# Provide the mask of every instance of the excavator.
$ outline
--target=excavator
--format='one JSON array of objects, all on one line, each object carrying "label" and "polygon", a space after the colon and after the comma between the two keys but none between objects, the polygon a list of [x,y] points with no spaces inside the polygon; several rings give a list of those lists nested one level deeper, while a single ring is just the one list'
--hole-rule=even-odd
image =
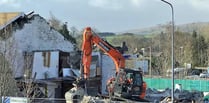
[{"label": "excavator", "polygon": [[116,74],[115,77],[109,79],[107,83],[107,90],[110,95],[111,93],[111,96],[115,96],[128,99],[139,100],[144,100],[146,88],[146,84],[143,80],[143,75],[142,71],[133,69],[129,69],[125,68],[125,58],[121,52],[113,46],[106,41],[101,38],[95,33],[92,31],[91,27],[86,27],[83,33],[82,52],[82,62],[83,74],[83,78],[87,81],[90,75],[90,68],[92,56],[92,50],[95,44],[99,49],[100,49],[112,59],[115,65],[116,70]]}]

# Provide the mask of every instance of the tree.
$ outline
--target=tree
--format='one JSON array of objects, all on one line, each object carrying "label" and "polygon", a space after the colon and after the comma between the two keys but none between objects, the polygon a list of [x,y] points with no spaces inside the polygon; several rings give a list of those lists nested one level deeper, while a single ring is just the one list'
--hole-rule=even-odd
[{"label": "tree", "polygon": [[192,38],[190,33],[184,32],[177,30],[175,32],[175,44],[174,48],[175,60],[178,65],[175,66],[178,67],[184,67],[184,63],[187,62],[187,63],[191,63],[191,44],[192,40],[191,40]]},{"label": "tree", "polygon": [[74,37],[78,37],[80,34],[77,28],[73,26],[71,27],[70,28],[70,32],[71,30],[70,35]]},{"label": "tree", "polygon": [[198,52],[199,58],[199,66],[207,66],[208,65],[207,60],[208,62],[207,58],[208,60],[207,55],[207,49],[208,47],[205,41],[205,39],[202,35],[201,37],[200,35],[198,43],[199,45],[199,54]]},{"label": "tree", "polygon": [[[159,39],[160,39],[159,42],[160,40],[159,45],[160,45],[159,50],[160,52],[161,50],[162,54],[160,57],[160,59],[162,63],[158,63],[163,65],[160,66],[162,67],[161,70],[163,73],[166,73],[168,69],[169,71],[171,68],[171,30],[172,30],[171,26],[171,22],[165,25],[165,29],[166,27],[165,32],[161,32]],[[155,44],[154,42],[153,44]]]},{"label": "tree", "polygon": [[0,96],[16,96],[17,91],[16,82],[15,84],[15,79],[13,77],[13,72],[11,67],[10,69],[10,66],[8,62],[6,60],[2,54],[0,56],[0,62],[1,60],[0,65]]},{"label": "tree", "polygon": [[207,61],[208,57],[207,56],[208,52],[207,54],[207,49],[208,47],[206,42],[205,41],[204,37],[201,35],[197,35],[197,32],[195,31],[193,31],[192,38],[193,36],[192,41],[192,50],[191,48],[192,52],[192,62],[193,66],[205,66],[209,65],[207,63],[208,59]]},{"label": "tree", "polygon": [[60,30],[61,28],[61,21],[58,19],[50,12],[50,17],[48,21],[50,26],[56,30]]},{"label": "tree", "polygon": [[67,26],[67,22],[63,24],[61,29],[59,31],[66,39],[72,43],[76,44],[76,39],[71,35],[70,34]]},{"label": "tree", "polygon": [[73,30],[71,34],[68,29],[67,22],[66,22],[62,24],[60,20],[58,19],[50,12],[50,19],[48,21],[51,27],[52,27],[64,36],[64,38],[74,44],[76,44],[76,39],[73,37],[74,35],[77,31],[76,32],[77,29],[73,27],[71,29]]},{"label": "tree", "polygon": [[[10,39],[12,35],[11,36],[12,31],[11,33],[12,28],[12,24],[10,24],[10,25],[2,29],[1,29],[0,33],[1,35],[0,39],[1,38],[0,42],[1,46],[0,44],[1,51],[0,56],[0,97],[7,96],[16,96],[17,94],[18,89],[16,83],[14,76],[15,72],[15,71],[12,65],[13,62],[11,62],[9,61],[11,57],[11,54],[9,57],[9,54],[7,50],[8,47],[13,47],[10,45],[14,44],[8,41],[12,39]],[[14,50],[13,50],[14,52],[16,51]]]}]

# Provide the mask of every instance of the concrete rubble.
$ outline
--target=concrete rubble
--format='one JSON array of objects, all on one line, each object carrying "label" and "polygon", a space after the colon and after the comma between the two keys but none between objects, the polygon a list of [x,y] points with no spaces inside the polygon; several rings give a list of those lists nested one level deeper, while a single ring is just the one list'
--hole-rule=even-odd
[{"label": "concrete rubble", "polygon": [[85,96],[84,95],[83,101],[82,99],[81,103],[151,103],[149,102],[142,102],[134,101],[120,98],[122,99],[119,100],[114,99],[99,97]]},{"label": "concrete rubble", "polygon": [[[92,96],[84,96],[81,103],[170,103],[171,101],[171,89],[166,89],[161,91],[154,89],[148,88],[146,92],[146,94],[145,99],[151,102],[140,102],[124,99],[121,98],[120,100],[115,99],[105,98],[101,96],[96,96],[98,97]],[[194,91],[182,90],[176,89],[174,92],[174,103],[202,103],[204,95],[203,96],[203,92],[198,91]]]}]

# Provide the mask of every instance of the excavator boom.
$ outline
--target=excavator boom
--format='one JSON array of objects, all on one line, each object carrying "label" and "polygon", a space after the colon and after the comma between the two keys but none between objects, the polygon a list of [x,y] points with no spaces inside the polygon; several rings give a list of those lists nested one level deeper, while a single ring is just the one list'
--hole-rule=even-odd
[{"label": "excavator boom", "polygon": [[88,27],[84,30],[83,37],[83,43],[82,47],[83,55],[82,59],[84,71],[84,77],[85,79],[89,77],[90,73],[90,67],[91,63],[92,55],[91,55],[93,46],[94,44],[98,47],[109,56],[110,56],[115,64],[116,68],[116,72],[119,72],[119,69],[124,69],[125,67],[125,59],[121,53],[115,48],[110,44],[102,39],[92,31],[90,27]]}]

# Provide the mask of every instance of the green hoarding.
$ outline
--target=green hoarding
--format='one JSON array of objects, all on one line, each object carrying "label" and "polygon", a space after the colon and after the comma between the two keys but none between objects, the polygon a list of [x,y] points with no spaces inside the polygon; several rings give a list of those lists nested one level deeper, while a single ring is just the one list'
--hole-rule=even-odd
[{"label": "green hoarding", "polygon": [[[181,84],[182,88],[182,89],[187,90],[196,90],[200,91],[209,92],[209,80],[199,80],[183,79],[175,79],[174,82],[174,87],[176,83],[177,84]],[[148,89],[149,88],[162,89],[170,88],[172,87],[171,84],[171,82],[172,84],[171,79],[167,78],[144,78],[144,80],[147,84]]]}]

